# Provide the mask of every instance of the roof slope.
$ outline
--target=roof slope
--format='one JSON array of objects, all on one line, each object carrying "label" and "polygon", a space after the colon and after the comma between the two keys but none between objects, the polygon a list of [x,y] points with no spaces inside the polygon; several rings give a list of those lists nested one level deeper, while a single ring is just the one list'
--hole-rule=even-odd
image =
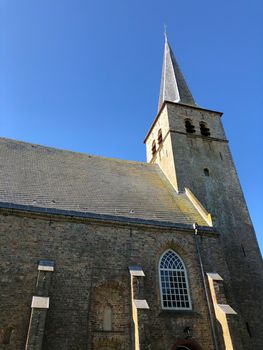
[{"label": "roof slope", "polygon": [[203,226],[207,225],[185,194],[177,194],[167,180],[158,166],[145,163],[119,160],[94,156],[51,148],[7,139],[0,139],[0,202],[47,208],[51,208],[89,213],[94,213],[150,220],[165,221],[183,224],[191,224],[195,222]]}]

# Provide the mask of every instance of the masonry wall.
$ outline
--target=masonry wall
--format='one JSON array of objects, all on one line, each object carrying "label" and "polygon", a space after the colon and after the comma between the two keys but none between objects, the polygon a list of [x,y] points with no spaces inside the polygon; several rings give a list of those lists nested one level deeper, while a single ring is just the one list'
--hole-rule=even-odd
[{"label": "masonry wall", "polygon": [[[172,143],[167,109],[166,105],[160,113],[158,118],[150,131],[146,141],[146,154],[147,162],[154,163],[158,164],[170,182],[176,190],[178,190],[178,186],[175,168]],[[160,129],[162,132],[162,141],[160,144],[158,141],[158,133]],[[156,146],[156,152],[157,153],[153,154],[152,149],[152,145],[155,140]]]},{"label": "masonry wall", "polygon": [[[262,260],[252,224],[226,138],[219,113],[168,102],[165,107],[169,126],[169,133],[171,140],[171,148],[164,142],[163,147],[168,149],[167,153],[171,155],[170,161],[174,163],[177,188],[182,191],[188,187],[212,215],[213,223],[222,236],[222,244],[224,248],[224,252],[230,273],[230,277],[227,283],[230,302],[239,315],[243,346],[247,350],[252,344],[256,348],[262,346],[263,340],[262,326],[263,322],[263,275]],[[206,122],[211,134],[210,137],[201,136],[199,122]],[[185,119],[190,120],[195,127],[196,132],[192,134],[185,133]],[[209,177],[203,172],[206,167],[209,171]],[[152,132],[156,134],[156,125]],[[166,177],[170,177],[169,170]]]},{"label": "masonry wall", "polygon": [[[143,311],[143,320],[142,349],[163,350],[172,348],[178,338],[185,338],[184,329],[190,326],[195,340],[206,350],[213,349],[206,302],[194,242],[193,232],[182,231],[153,227],[112,224],[42,216],[4,212],[1,218],[0,254],[1,276],[0,331],[12,327],[12,337],[0,345],[0,349],[24,349],[31,311],[30,305],[37,277],[37,264],[40,259],[55,260],[55,270],[52,276],[52,284],[50,288],[50,307],[47,312],[43,346],[43,350],[104,349],[130,349],[133,329],[131,311],[130,279],[128,265],[141,265],[145,274],[143,293],[151,309]],[[174,249],[183,259],[188,271],[193,310],[187,312],[165,311],[161,310],[158,273],[158,264],[161,254],[168,248]],[[201,245],[208,271],[217,271],[224,276],[228,274],[220,248],[218,235],[210,235],[201,239]],[[104,312],[106,307],[112,308],[112,325],[110,330],[104,330]],[[239,339],[238,330],[234,330],[233,338]]]}]

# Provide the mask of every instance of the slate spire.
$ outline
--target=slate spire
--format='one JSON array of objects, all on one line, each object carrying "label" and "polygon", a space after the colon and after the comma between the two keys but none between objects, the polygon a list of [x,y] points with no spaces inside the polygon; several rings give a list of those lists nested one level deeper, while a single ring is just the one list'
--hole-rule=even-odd
[{"label": "slate spire", "polygon": [[181,71],[170,46],[168,42],[167,36],[165,31],[165,43],[162,73],[158,110],[159,111],[164,101],[179,102],[188,104],[192,105],[196,105],[193,97],[189,89]]}]

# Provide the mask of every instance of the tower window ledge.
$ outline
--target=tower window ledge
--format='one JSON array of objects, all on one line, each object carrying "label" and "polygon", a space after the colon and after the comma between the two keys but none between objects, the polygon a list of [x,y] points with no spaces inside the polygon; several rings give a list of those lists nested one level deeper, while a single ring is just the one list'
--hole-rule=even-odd
[{"label": "tower window ledge", "polygon": [[226,139],[219,138],[211,136],[204,136],[200,134],[190,134],[185,132],[175,131],[174,132],[182,134],[185,134],[187,137],[192,138],[200,138],[205,141],[215,141],[224,142],[228,143],[228,140]]},{"label": "tower window ledge", "polygon": [[205,136],[201,134],[202,135],[200,135],[203,140],[208,140],[215,139],[213,137],[209,136]]}]

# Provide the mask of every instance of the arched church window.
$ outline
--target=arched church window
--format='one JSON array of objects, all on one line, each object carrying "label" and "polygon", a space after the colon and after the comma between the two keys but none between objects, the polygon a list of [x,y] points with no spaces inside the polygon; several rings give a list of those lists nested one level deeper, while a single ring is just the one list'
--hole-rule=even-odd
[{"label": "arched church window", "polygon": [[107,305],[104,310],[103,321],[103,330],[106,331],[111,331],[112,329],[112,307],[109,305]]},{"label": "arched church window", "polygon": [[158,134],[158,144],[160,145],[162,143],[163,139],[162,135],[162,131],[163,130],[159,129]]},{"label": "arched church window", "polygon": [[195,126],[193,125],[191,120],[187,119],[185,121],[185,128],[187,133],[193,133],[191,134],[195,133]]},{"label": "arched church window", "polygon": [[191,310],[191,303],[188,282],[186,269],[184,264],[181,258],[173,250],[169,249],[161,256],[159,264],[159,269],[160,287],[162,307],[164,309],[187,310]]},{"label": "arched church window", "polygon": [[201,135],[206,136],[210,136],[210,129],[208,128],[206,123],[204,122],[200,122],[200,129]]},{"label": "arched church window", "polygon": [[155,139],[152,143],[152,155],[154,156],[156,153],[156,144]]}]

